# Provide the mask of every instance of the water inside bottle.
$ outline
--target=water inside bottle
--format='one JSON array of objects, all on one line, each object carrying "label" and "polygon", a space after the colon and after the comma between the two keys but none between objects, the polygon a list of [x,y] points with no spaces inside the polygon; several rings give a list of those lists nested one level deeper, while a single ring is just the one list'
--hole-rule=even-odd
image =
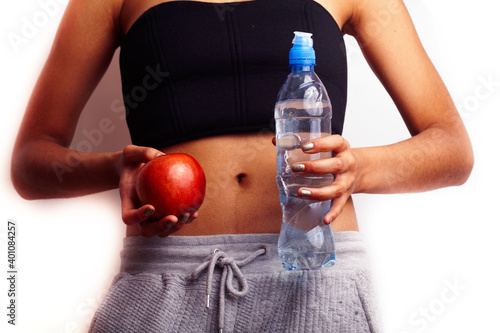
[{"label": "water inside bottle", "polygon": [[[286,270],[303,269],[315,269],[332,266],[335,262],[335,253],[333,235],[330,226],[324,224],[323,217],[329,212],[331,201],[316,201],[304,199],[298,196],[298,191],[300,187],[316,188],[330,185],[334,178],[332,174],[322,175],[301,175],[293,173],[291,169],[293,164],[304,161],[322,159],[331,157],[331,152],[324,152],[313,154],[305,154],[301,148],[303,144],[316,138],[325,136],[330,134],[321,131],[321,125],[325,121],[320,117],[303,117],[298,122],[282,119],[277,119],[277,129],[282,128],[282,132],[277,131],[277,142],[278,160],[278,169],[277,182],[280,193],[280,201],[282,206],[283,220],[278,243],[278,250],[281,262]],[[297,130],[297,124],[301,124],[301,130]]]},{"label": "water inside bottle", "polygon": [[278,251],[281,262],[286,270],[303,269],[318,269],[322,267],[329,267],[335,265],[335,249],[332,230],[330,226],[324,224],[323,219],[330,209],[331,201],[317,201],[300,198],[297,191],[301,187],[316,188],[330,185],[334,178],[332,174],[322,175],[301,175],[293,173],[291,167],[298,162],[330,158],[332,152],[324,152],[312,154],[307,154],[302,151],[302,145],[312,140],[331,134],[331,107],[329,101],[322,99],[322,90],[319,80],[312,80],[312,75],[297,86],[283,87],[292,91],[305,90],[304,94],[297,99],[288,99],[278,102],[275,107],[277,160],[277,183],[279,190],[283,216],[282,224],[278,242]]},{"label": "water inside bottle", "polygon": [[297,196],[297,189],[303,186],[312,187],[318,187],[318,184],[330,184],[333,179],[333,175],[319,176],[308,176],[305,182],[304,176],[292,175],[283,177],[278,176],[278,181],[284,185],[279,187],[280,191],[280,200],[282,205],[283,217],[283,221],[278,242],[278,248],[279,256],[283,265],[286,270],[300,269],[317,269],[321,267],[331,267],[335,262],[335,251],[333,239],[328,239],[334,236],[329,225],[325,225],[322,220],[330,208],[330,201],[320,201],[306,200]]}]

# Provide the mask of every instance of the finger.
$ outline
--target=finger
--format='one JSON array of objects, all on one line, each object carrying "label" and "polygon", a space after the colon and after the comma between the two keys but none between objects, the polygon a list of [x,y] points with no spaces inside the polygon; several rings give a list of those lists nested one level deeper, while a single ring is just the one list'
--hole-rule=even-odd
[{"label": "finger", "polygon": [[345,206],[346,203],[349,197],[349,193],[344,193],[344,195],[340,196],[340,197],[333,200],[332,199],[332,204],[330,210],[325,216],[322,221],[327,225],[332,223],[340,214]]},{"label": "finger", "polygon": [[125,223],[129,225],[142,222],[154,213],[154,207],[151,205],[146,205],[141,207],[137,209],[138,204],[138,200],[133,179],[134,172],[132,168],[126,167],[122,173],[119,190],[121,199],[122,213],[122,218]]},{"label": "finger", "polygon": [[192,214],[186,222],[185,224],[189,224],[193,222],[197,217],[198,219],[198,214],[199,216],[198,212],[196,212]]},{"label": "finger", "polygon": [[151,215],[153,215],[155,211],[154,207],[151,205],[145,205],[137,209],[127,209],[122,211],[122,216],[123,222],[127,225],[131,225],[143,223],[149,219]]},{"label": "finger", "polygon": [[166,237],[176,232],[182,228],[187,222],[189,218],[190,215],[187,213],[178,218],[178,222],[173,225],[170,227],[165,231],[158,235],[161,237]]},{"label": "finger", "polygon": [[330,135],[328,136],[312,140],[306,143],[302,146],[302,150],[307,153],[328,152],[330,151],[335,152],[340,152],[346,150],[350,148],[349,142],[342,137],[343,136],[337,135]]},{"label": "finger", "polygon": [[145,163],[153,159],[158,156],[165,155],[164,153],[156,149],[150,147],[146,147],[131,145],[127,145],[123,151],[123,155],[126,163]]},{"label": "finger", "polygon": [[177,224],[178,220],[177,216],[172,215],[168,215],[160,220],[154,221],[147,221],[139,224],[139,226],[141,233],[144,237],[151,237],[157,235],[163,234],[167,232]]},{"label": "finger", "polygon": [[342,174],[337,176],[334,182],[330,185],[319,188],[310,188],[302,187],[298,189],[298,194],[301,198],[313,200],[329,200],[337,198],[341,196],[351,188],[353,183],[353,177],[349,176],[346,174]]},{"label": "finger", "polygon": [[124,166],[120,176],[120,180],[119,184],[120,190],[125,189],[126,190],[125,192],[121,191],[120,191],[120,195],[124,195],[132,193],[128,191],[133,191],[135,194],[135,181],[136,175],[140,169],[144,164],[142,162],[141,164],[135,165],[128,165]]},{"label": "finger", "polygon": [[183,214],[179,219],[178,223],[177,223],[172,227],[172,231],[175,232],[182,228],[188,220],[190,215],[187,213],[188,214]]},{"label": "finger", "polygon": [[298,194],[301,198],[305,199],[314,200],[330,200],[341,196],[345,192],[345,188],[337,184],[332,185],[320,188],[301,188],[298,190]]},{"label": "finger", "polygon": [[349,163],[346,162],[346,157],[337,157],[333,158],[323,159],[312,161],[307,161],[296,163],[292,165],[292,172],[300,174],[334,174],[346,172],[349,168]]}]

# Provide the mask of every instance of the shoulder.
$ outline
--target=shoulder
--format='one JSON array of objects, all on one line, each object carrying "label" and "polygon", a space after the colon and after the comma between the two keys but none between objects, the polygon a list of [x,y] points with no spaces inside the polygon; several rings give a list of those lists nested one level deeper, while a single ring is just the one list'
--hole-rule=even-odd
[{"label": "shoulder", "polygon": [[93,25],[96,28],[109,30],[110,28],[115,30],[119,34],[121,30],[119,23],[120,15],[123,3],[126,0],[70,0],[66,9],[65,15],[68,20],[74,20],[78,22],[84,22],[89,25]]}]

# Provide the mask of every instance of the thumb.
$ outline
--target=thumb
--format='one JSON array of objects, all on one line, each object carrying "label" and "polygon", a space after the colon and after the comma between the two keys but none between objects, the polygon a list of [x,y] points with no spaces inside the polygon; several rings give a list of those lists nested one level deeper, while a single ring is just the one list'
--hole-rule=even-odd
[{"label": "thumb", "polygon": [[156,149],[150,147],[146,147],[131,145],[127,145],[123,151],[123,155],[127,163],[132,163],[137,164],[142,163],[146,163],[151,160],[158,156],[165,155],[164,153]]}]

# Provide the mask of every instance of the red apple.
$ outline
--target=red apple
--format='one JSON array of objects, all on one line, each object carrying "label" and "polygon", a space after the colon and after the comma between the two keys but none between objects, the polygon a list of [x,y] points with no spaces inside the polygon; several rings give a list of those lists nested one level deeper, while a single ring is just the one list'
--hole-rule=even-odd
[{"label": "red apple", "polygon": [[136,183],[136,190],[139,200],[143,204],[151,204],[156,208],[153,217],[158,219],[168,215],[172,215],[179,216],[185,212],[193,213],[198,210],[204,200],[206,184],[204,172],[201,166],[192,156],[182,153],[176,153],[172,154],[168,154],[157,157],[145,164],[139,172]]}]

